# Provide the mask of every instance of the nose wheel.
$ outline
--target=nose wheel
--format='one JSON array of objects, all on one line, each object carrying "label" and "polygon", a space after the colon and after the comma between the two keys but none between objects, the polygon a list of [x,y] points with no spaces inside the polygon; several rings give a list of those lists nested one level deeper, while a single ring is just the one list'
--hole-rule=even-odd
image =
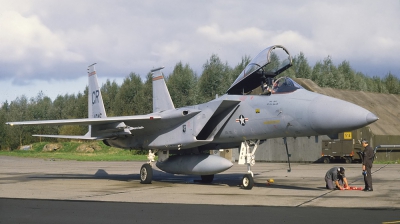
[{"label": "nose wheel", "polygon": [[245,174],[242,179],[242,184],[243,188],[247,190],[251,190],[252,189],[254,185],[254,181],[252,175],[250,174]]}]

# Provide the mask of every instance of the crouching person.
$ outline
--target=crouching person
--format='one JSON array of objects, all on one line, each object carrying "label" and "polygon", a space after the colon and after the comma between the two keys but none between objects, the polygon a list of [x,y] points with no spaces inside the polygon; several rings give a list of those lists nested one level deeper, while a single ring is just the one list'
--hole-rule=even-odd
[{"label": "crouching person", "polygon": [[345,169],[342,167],[334,167],[327,171],[327,172],[325,176],[326,188],[331,190],[336,189],[341,190],[345,189],[349,189],[349,186],[347,180],[345,176]]}]

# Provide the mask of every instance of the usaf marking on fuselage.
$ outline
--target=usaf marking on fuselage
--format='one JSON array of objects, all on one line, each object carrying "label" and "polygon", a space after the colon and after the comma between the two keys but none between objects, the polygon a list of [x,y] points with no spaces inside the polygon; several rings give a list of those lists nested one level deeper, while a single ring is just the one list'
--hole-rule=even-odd
[{"label": "usaf marking on fuselage", "polygon": [[243,126],[245,126],[247,121],[248,121],[248,118],[246,118],[242,115],[240,115],[238,120],[237,118],[236,121],[237,122],[238,122]]},{"label": "usaf marking on fuselage", "polygon": [[[286,137],[305,137],[327,135],[356,129],[372,123],[378,119],[374,114],[354,104],[306,90],[290,78],[280,78],[278,87],[272,92],[267,92],[265,86],[273,87],[273,78],[287,69],[292,65],[292,59],[287,49],[279,45],[274,45],[262,51],[250,62],[223,96],[206,103],[179,108],[175,108],[166,85],[162,72],[163,67],[151,70],[153,74],[153,112],[145,115],[114,117],[107,117],[98,83],[94,64],[89,66],[88,71],[89,86],[88,109],[88,118],[80,119],[6,122],[11,125],[88,125],[88,132],[83,136],[51,135],[33,135],[45,137],[102,140],[106,145],[127,149],[144,149],[149,150],[148,157],[149,161],[141,167],[140,172],[141,183],[147,184],[152,182],[152,165],[156,162],[156,166],[163,171],[175,174],[190,174],[201,175],[203,182],[211,182],[215,174],[230,168],[233,164],[224,158],[214,155],[210,155],[209,150],[222,149],[240,147],[239,164],[247,165],[247,174],[243,175],[242,186],[246,189],[251,189],[254,183],[251,168],[255,163],[255,152],[258,146],[270,138],[284,138],[286,143]],[[260,95],[245,95],[259,86],[266,91]],[[158,153],[158,160],[155,161],[155,153]]]}]

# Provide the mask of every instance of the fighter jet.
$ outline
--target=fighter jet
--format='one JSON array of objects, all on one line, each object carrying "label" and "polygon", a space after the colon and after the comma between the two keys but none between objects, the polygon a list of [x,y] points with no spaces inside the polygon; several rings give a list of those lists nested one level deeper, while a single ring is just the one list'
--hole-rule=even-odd
[{"label": "fighter jet", "polygon": [[[275,81],[273,79],[292,65],[292,58],[287,49],[280,45],[274,45],[263,50],[249,63],[230,87],[225,94],[207,103],[179,108],[175,108],[166,85],[161,68],[151,70],[153,77],[153,113],[142,115],[111,117],[107,117],[98,83],[94,64],[88,67],[89,90],[88,103],[88,118],[80,119],[54,120],[8,122],[9,125],[88,125],[88,132],[83,136],[47,135],[33,135],[42,137],[102,140],[106,145],[126,149],[139,149],[148,150],[148,162],[143,165],[140,170],[140,182],[147,185],[152,182],[154,163],[160,170],[174,174],[200,175],[203,182],[212,182],[215,174],[225,171],[233,165],[231,161],[209,153],[210,150],[233,148],[240,148],[239,163],[247,166],[247,171],[243,176],[241,185],[246,189],[252,189],[254,182],[251,167],[255,165],[255,152],[258,146],[270,138],[304,137],[328,135],[360,128],[378,120],[377,116],[365,109],[354,104],[327,96],[308,91],[291,79],[283,77]],[[253,95],[249,94],[254,89],[259,87],[265,91],[261,94]],[[155,153],[159,156],[155,162]]]}]

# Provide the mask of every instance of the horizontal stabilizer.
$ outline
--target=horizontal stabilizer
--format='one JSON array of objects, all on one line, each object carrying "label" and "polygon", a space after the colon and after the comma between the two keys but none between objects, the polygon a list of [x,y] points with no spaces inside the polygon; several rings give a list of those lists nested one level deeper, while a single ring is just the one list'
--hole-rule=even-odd
[{"label": "horizontal stabilizer", "polygon": [[74,139],[91,140],[95,140],[99,138],[87,136],[83,136],[67,135],[33,135],[31,136],[40,137],[57,138]]}]

